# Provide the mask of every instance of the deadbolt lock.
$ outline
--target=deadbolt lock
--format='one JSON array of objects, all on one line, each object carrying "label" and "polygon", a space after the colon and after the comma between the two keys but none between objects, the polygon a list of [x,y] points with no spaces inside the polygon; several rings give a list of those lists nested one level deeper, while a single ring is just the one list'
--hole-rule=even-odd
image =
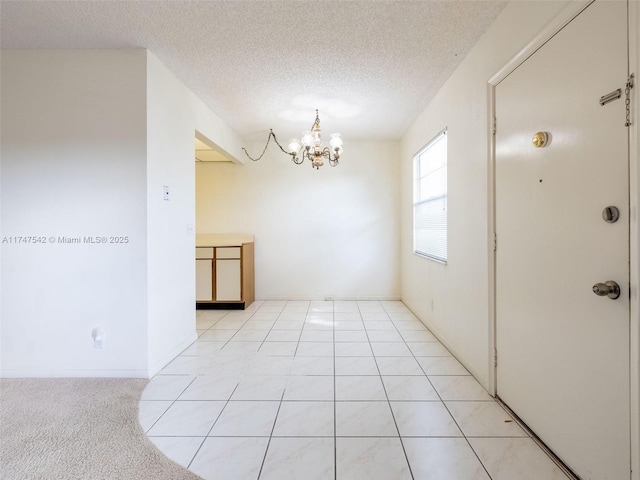
[{"label": "deadbolt lock", "polygon": [[608,223],[613,223],[617,222],[620,216],[620,213],[618,208],[614,206],[608,206],[603,209],[602,214],[603,220]]},{"label": "deadbolt lock", "polygon": [[607,281],[604,283],[596,283],[592,288],[594,293],[599,296],[606,296],[611,299],[617,299],[620,295],[620,288],[618,284],[614,281]]}]

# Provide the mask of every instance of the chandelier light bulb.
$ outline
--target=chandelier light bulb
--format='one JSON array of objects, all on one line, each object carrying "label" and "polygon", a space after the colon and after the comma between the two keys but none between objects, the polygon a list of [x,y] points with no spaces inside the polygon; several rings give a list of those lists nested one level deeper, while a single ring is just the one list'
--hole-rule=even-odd
[{"label": "chandelier light bulb", "polygon": [[300,150],[301,146],[299,141],[297,140],[299,139],[290,139],[288,147],[290,153],[296,153]]},{"label": "chandelier light bulb", "polygon": [[330,144],[333,150],[336,150],[341,149],[342,145],[343,145],[343,141],[340,137],[340,133],[334,133],[332,134],[331,135]]},{"label": "chandelier light bulb", "polygon": [[305,131],[303,134],[301,141],[302,145],[306,148],[308,148],[312,146],[314,142],[314,138],[310,131]]}]

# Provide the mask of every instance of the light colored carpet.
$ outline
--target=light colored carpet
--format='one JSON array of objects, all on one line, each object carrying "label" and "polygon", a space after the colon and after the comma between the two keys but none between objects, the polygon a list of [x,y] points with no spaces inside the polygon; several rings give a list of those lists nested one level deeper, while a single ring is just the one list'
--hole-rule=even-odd
[{"label": "light colored carpet", "polygon": [[0,379],[0,479],[5,480],[43,479],[52,480],[80,479],[139,480],[192,480],[200,478],[166,458],[147,438],[138,422],[138,401],[149,380],[135,379],[76,378],[72,379]]}]

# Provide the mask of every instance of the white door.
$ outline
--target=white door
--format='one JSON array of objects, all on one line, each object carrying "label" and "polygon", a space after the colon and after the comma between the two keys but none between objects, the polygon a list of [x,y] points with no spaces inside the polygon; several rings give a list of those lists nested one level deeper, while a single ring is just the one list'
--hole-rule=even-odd
[{"label": "white door", "polygon": [[[585,10],[496,87],[496,228],[497,236],[496,269],[496,296],[497,394],[581,479],[614,480],[630,479],[629,356],[629,181],[624,89],[627,77],[626,2],[596,2]],[[616,300],[594,294],[592,285],[611,280],[618,283],[622,292]],[[621,216],[615,224],[603,221],[602,211],[610,205],[618,208]],[[533,146],[531,137],[539,131],[549,132],[549,143],[540,149]],[[598,98],[621,87],[623,97],[601,106]]]}]

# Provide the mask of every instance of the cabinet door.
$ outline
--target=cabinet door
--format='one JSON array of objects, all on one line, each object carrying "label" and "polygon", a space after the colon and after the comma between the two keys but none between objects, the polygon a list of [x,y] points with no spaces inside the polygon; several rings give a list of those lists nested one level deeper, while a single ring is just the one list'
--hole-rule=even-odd
[{"label": "cabinet door", "polygon": [[207,259],[196,260],[196,301],[211,301],[213,298],[213,285],[212,264],[212,260]]},{"label": "cabinet door", "polygon": [[216,260],[216,301],[241,301],[241,259],[225,259],[223,260]]}]

